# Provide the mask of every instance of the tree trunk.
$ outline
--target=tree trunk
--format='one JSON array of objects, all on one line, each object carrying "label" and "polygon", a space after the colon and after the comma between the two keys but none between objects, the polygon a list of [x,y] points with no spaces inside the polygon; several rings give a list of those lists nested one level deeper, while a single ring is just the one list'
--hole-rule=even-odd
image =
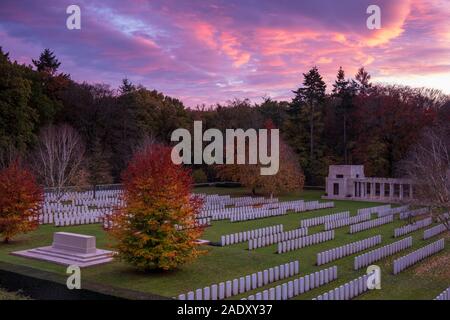
[{"label": "tree trunk", "polygon": [[347,130],[346,126],[347,122],[346,117],[346,111],[344,110],[344,143],[344,161],[347,166],[348,162],[347,147]]},{"label": "tree trunk", "polygon": [[9,242],[9,237],[5,237],[3,242],[4,244],[8,244]]},{"label": "tree trunk", "polygon": [[313,160],[314,142],[314,112],[315,108],[314,107],[314,103],[312,103],[311,106],[310,126],[310,158],[311,162]]}]

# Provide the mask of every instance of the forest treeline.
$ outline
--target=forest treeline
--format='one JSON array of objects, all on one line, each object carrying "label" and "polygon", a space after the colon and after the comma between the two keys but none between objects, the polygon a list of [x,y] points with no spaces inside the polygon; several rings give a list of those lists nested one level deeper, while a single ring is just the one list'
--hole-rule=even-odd
[{"label": "forest treeline", "polygon": [[[395,176],[398,163],[406,156],[409,149],[418,139],[422,130],[441,119],[449,119],[450,100],[448,96],[437,90],[428,88],[417,89],[398,85],[371,84],[370,74],[362,67],[353,78],[348,78],[343,69],[338,68],[335,82],[328,91],[318,68],[314,67],[303,74],[299,71],[299,88],[292,88],[294,98],[290,101],[277,101],[267,96],[260,104],[230,98],[229,102],[212,106],[203,105],[188,109],[180,100],[124,79],[120,88],[114,89],[105,84],[78,83],[60,70],[61,63],[48,48],[29,65],[19,64],[0,48],[0,150],[3,160],[12,148],[25,157],[31,157],[42,129],[51,125],[67,124],[75,129],[83,140],[85,152],[83,167],[84,173],[76,176],[94,179],[96,184],[118,182],[123,171],[135,150],[150,140],[169,144],[172,131],[178,128],[192,129],[194,120],[203,120],[203,129],[214,128],[224,130],[228,128],[262,128],[269,119],[280,131],[283,139],[293,151],[305,175],[307,185],[323,185],[329,164],[365,164],[366,174],[372,176]],[[196,166],[194,171],[197,181],[218,179],[214,168],[210,166]]]}]

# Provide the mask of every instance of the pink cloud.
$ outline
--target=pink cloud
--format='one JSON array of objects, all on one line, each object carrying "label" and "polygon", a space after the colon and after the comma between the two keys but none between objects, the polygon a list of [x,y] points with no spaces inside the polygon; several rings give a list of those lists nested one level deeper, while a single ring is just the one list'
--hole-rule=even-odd
[{"label": "pink cloud", "polygon": [[[116,86],[125,75],[132,80],[180,98],[189,106],[201,103],[223,102],[233,98],[252,98],[256,100],[267,94],[277,97],[289,98],[302,81],[302,74],[316,64],[330,86],[340,65],[349,77],[361,66],[366,66],[374,80],[397,77],[402,82],[409,74],[412,78],[422,75],[437,79],[450,72],[450,31],[449,27],[450,11],[447,0],[350,0],[343,2],[328,0],[304,1],[273,1],[203,0],[181,1],[174,0],[126,1],[113,0],[106,2],[81,0],[83,27],[80,32],[70,32],[64,28],[65,7],[69,1],[44,0],[39,2],[3,0],[0,6],[0,32],[2,44],[12,57],[21,61],[32,61],[45,46],[53,49],[62,61],[62,69],[76,79],[91,81],[104,81]],[[366,26],[366,8],[371,3],[380,5],[382,12],[382,30],[368,30]],[[450,93],[450,87],[444,89]]]}]

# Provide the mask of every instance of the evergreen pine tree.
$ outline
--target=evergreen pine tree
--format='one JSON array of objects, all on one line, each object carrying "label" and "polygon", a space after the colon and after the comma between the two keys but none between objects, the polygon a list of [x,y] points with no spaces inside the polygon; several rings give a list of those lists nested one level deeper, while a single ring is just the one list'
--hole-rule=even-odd
[{"label": "evergreen pine tree", "polygon": [[33,64],[37,67],[37,71],[46,73],[50,75],[55,75],[57,70],[61,64],[56,57],[53,52],[49,49],[45,49],[41,54],[38,60],[32,60]]}]

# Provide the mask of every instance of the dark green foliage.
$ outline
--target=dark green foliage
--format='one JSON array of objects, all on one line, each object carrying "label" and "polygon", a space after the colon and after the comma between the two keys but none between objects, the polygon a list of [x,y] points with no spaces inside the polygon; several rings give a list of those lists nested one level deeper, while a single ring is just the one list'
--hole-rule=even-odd
[{"label": "dark green foliage", "polygon": [[[69,75],[58,72],[62,65],[53,52],[48,49],[44,50],[38,59],[33,61],[34,67],[16,63],[0,48],[0,157],[10,150],[23,154],[31,150],[35,144],[39,130],[46,125],[67,123],[78,131],[86,145],[87,157],[84,167],[88,181],[93,185],[110,182],[118,182],[122,171],[127,165],[133,152],[149,137],[160,143],[170,144],[171,132],[178,128],[192,129],[193,120],[203,120],[203,129],[263,128],[266,121],[271,120],[286,142],[293,150],[305,174],[307,185],[323,185],[329,164],[365,164],[367,175],[388,176],[394,175],[397,163],[405,157],[409,148],[417,139],[421,130],[436,121],[447,121],[449,112],[443,107],[450,99],[437,90],[371,84],[370,74],[363,68],[359,69],[354,79],[347,79],[344,70],[340,68],[330,92],[326,93],[326,86],[316,66],[303,75],[302,84],[294,93],[292,101],[277,101],[266,96],[261,103],[256,104],[247,99],[231,101],[210,107],[200,106],[194,109],[187,109],[181,101],[132,82],[125,78],[117,91],[104,84],[78,83],[70,79]],[[200,166],[210,182],[218,179],[214,166]]]}]

